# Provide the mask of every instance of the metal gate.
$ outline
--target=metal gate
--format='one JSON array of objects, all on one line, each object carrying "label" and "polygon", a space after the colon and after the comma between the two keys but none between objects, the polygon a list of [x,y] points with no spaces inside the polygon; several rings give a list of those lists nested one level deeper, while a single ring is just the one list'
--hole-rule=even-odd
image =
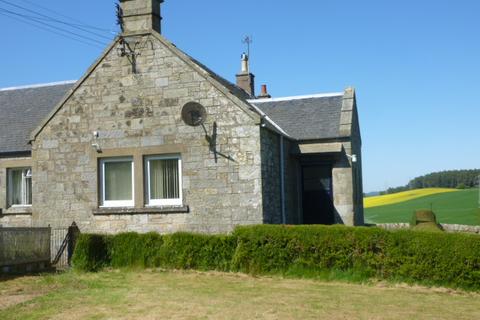
[{"label": "metal gate", "polygon": [[77,238],[80,232],[74,221],[71,226],[66,228],[52,228],[51,233],[51,264],[57,269],[64,269],[70,267],[71,261]]}]

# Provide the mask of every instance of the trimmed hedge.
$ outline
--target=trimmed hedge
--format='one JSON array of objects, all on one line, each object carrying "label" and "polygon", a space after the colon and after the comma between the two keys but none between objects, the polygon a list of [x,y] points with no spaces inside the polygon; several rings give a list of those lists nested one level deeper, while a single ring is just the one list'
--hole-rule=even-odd
[{"label": "trimmed hedge", "polygon": [[423,232],[407,230],[389,231],[377,228],[333,226],[293,226],[263,225],[259,226],[238,227],[232,235],[203,235],[187,233],[178,233],[170,235],[125,233],[111,236],[81,234],[73,259],[75,269],[87,271],[95,271],[105,267],[158,267],[184,269],[235,271],[258,274],[278,274],[300,276],[318,276],[332,270],[361,275],[366,278],[372,277],[384,279],[426,283],[470,289],[480,289],[480,237],[476,235]]},{"label": "trimmed hedge", "polygon": [[78,238],[72,259],[72,263],[76,269],[87,271],[97,271],[110,265],[110,261],[108,249],[108,238],[107,236],[91,234],[80,234],[79,238]]}]

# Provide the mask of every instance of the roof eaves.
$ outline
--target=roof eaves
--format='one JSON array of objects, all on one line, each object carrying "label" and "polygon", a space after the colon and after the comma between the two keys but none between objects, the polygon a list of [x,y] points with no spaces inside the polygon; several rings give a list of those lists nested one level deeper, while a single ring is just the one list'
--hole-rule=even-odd
[{"label": "roof eaves", "polygon": [[77,80],[66,80],[68,81],[63,81],[47,83],[29,85],[21,86],[14,87],[0,88],[0,92],[11,91],[40,88],[55,86],[70,84],[77,82]]},{"label": "roof eaves", "polygon": [[31,156],[31,151],[29,150],[24,150],[20,151],[14,151],[0,152],[0,159],[9,158],[14,158],[27,157]]},{"label": "roof eaves", "polygon": [[307,95],[292,96],[273,98],[258,99],[254,99],[248,100],[248,102],[253,103],[260,103],[279,102],[288,101],[299,100],[312,99],[323,98],[334,97],[343,96],[345,92],[336,92],[334,93],[323,93]]},{"label": "roof eaves", "polygon": [[283,136],[289,139],[294,140],[296,140],[290,135],[276,123],[267,115],[260,109],[252,103],[250,103],[253,108],[259,113],[262,119],[263,119],[274,128],[275,132],[276,131]]}]

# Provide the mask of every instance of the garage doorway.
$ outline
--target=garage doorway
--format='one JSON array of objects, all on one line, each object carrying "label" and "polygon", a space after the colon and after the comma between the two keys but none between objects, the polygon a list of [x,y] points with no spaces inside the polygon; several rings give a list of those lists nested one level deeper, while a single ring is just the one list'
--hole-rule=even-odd
[{"label": "garage doorway", "polygon": [[303,220],[303,224],[322,224],[329,225],[335,223],[335,218],[333,202],[332,169],[332,165],[304,165],[302,168],[302,186]]}]

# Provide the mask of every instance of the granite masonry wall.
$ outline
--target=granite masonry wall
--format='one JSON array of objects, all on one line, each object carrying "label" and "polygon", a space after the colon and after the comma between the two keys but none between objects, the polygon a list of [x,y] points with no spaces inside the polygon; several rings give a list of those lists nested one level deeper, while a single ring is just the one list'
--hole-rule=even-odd
[{"label": "granite masonry wall", "polygon": [[264,223],[274,223],[278,224],[282,223],[281,198],[280,161],[280,136],[266,129],[261,129],[261,150],[262,172],[262,185],[263,201]]},{"label": "granite masonry wall", "polygon": [[[32,222],[33,226],[69,226],[74,220],[82,231],[113,233],[127,231],[171,233],[177,231],[188,231],[213,233],[228,232],[240,224],[261,224],[264,220],[262,197],[262,171],[260,127],[253,118],[207,80],[205,74],[193,68],[156,37],[145,35],[136,39],[135,50],[138,55],[136,59],[136,74],[129,58],[118,54],[121,46],[118,42],[83,81],[63,106],[43,129],[33,143],[33,197],[34,207]],[[143,156],[150,154],[181,154],[183,170],[183,201],[189,212],[162,212],[161,208],[150,208],[145,206],[143,167]],[[135,208],[123,213],[99,210],[98,189],[98,162],[101,157],[133,155],[135,171]],[[217,161],[201,127],[189,127],[181,119],[181,108],[190,100],[202,104],[207,110],[206,130],[211,136],[215,122],[218,128],[216,150],[232,159],[230,160],[218,154]],[[92,146],[96,142],[103,152],[99,153]],[[93,131],[98,132],[98,138],[94,138]]]},{"label": "granite masonry wall", "polygon": [[[355,93],[353,89],[347,89],[344,95],[340,121],[340,135],[346,137],[352,137],[342,139],[343,151],[338,160],[334,163],[332,176],[333,176],[334,205],[336,210],[337,218],[337,223],[343,223],[347,225],[364,225],[363,208],[363,194],[361,164],[362,164],[361,149],[361,140],[357,114]],[[351,156],[356,155],[357,161],[353,162]]]}]

